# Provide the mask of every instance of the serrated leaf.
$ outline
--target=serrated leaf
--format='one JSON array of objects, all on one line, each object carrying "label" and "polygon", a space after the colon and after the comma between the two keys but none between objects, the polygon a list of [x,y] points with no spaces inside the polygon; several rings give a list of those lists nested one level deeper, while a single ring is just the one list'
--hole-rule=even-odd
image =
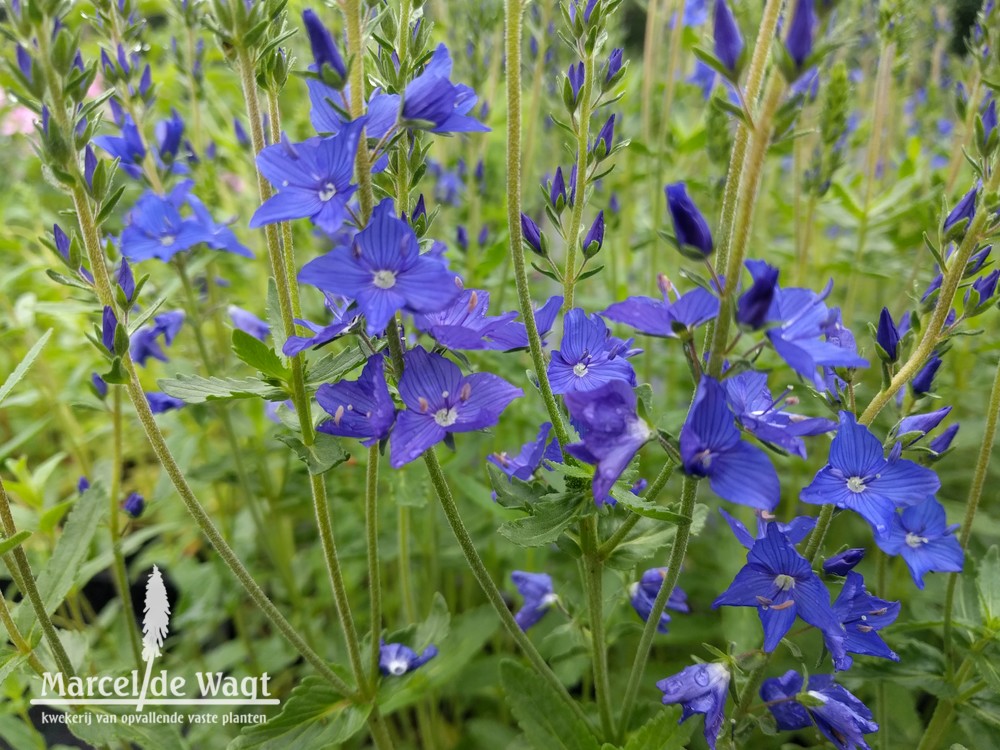
[{"label": "serrated leaf", "polygon": [[316,676],[306,676],[292,691],[279,714],[263,724],[246,728],[228,746],[228,750],[275,750],[292,747],[335,747],[348,740],[364,727],[371,709],[371,705],[356,705],[341,696],[324,680]]},{"label": "serrated leaf", "polygon": [[520,546],[527,547],[543,546],[554,542],[571,523],[577,518],[585,503],[591,502],[589,495],[583,496],[572,494],[562,494],[540,501],[532,507],[532,515],[502,524],[498,530],[501,535]]},{"label": "serrated leaf", "polygon": [[307,384],[317,386],[323,383],[334,383],[342,379],[349,373],[365,362],[367,357],[359,345],[351,347],[335,354],[328,355],[319,360],[316,364],[309,368],[306,374]]},{"label": "serrated leaf", "polygon": [[[107,492],[103,485],[96,483],[80,495],[68,517],[51,556],[37,575],[37,588],[46,612],[52,614],[64,600],[75,584],[78,571],[89,551],[90,543],[108,507]],[[15,621],[21,631],[26,632],[34,617],[34,613],[27,601],[18,606]]]},{"label": "serrated leaf", "polygon": [[623,750],[645,750],[650,747],[659,750],[679,750],[687,745],[696,726],[695,722],[687,722],[679,724],[680,709],[676,707],[671,707],[662,709],[658,709],[654,717],[633,734],[629,738]]},{"label": "serrated leaf", "polygon": [[11,373],[0,387],[0,403],[2,403],[27,372],[30,367],[51,335],[53,329],[48,329],[32,347]]},{"label": "serrated leaf", "polygon": [[632,512],[650,518],[670,523],[677,526],[690,526],[695,519],[681,515],[655,503],[616,486],[612,489],[611,494],[618,503]]},{"label": "serrated leaf", "polygon": [[496,502],[504,507],[512,509],[528,509],[537,503],[544,494],[543,489],[537,484],[533,484],[514,477],[509,477],[497,466],[489,462],[487,468],[492,488],[496,495]]},{"label": "serrated leaf", "polygon": [[507,660],[500,664],[501,683],[510,709],[532,748],[536,750],[600,750],[596,739],[565,704],[558,694],[529,669],[513,661]]},{"label": "serrated leaf", "polygon": [[287,392],[256,378],[248,378],[244,379],[209,377],[179,374],[173,378],[158,380],[159,387],[167,394],[191,404],[217,400],[244,398],[261,398],[272,401],[282,401],[288,398]]},{"label": "serrated leaf", "polygon": [[286,379],[290,376],[290,372],[275,352],[269,347],[258,339],[239,329],[234,329],[232,333],[232,348],[237,357],[245,363],[258,370],[266,376],[278,379]]},{"label": "serrated leaf", "polygon": [[315,441],[311,446],[306,446],[299,437],[289,434],[280,434],[276,437],[294,451],[299,459],[306,464],[310,474],[316,475],[325,473],[336,466],[348,460],[350,456],[343,448],[335,437],[321,432],[316,432]]}]

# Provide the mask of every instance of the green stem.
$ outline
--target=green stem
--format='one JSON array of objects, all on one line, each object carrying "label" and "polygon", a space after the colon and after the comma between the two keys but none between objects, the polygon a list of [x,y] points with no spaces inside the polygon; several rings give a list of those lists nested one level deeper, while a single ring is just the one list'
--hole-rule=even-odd
[{"label": "green stem", "polygon": [[516,622],[502,595],[484,564],[462,519],[433,448],[424,453],[424,459],[433,487],[455,537],[477,581],[506,629],[537,672],[561,698],[582,724],[593,732],[593,728],[578,702],[570,695],[560,680],[547,664],[532,642]]},{"label": "green stem", "polygon": [[0,620],[16,650],[26,656],[29,665],[39,676],[45,672],[44,667],[38,659],[31,647],[24,638],[15,622],[2,592],[0,592]]},{"label": "green stem", "polygon": [[582,562],[584,584],[587,595],[595,689],[602,730],[605,737],[612,737],[614,731],[607,658],[607,647],[603,615],[603,602],[602,583],[603,567],[599,551],[599,541],[596,515],[589,515],[580,523],[580,538],[583,555]]},{"label": "green stem", "polygon": [[[594,76],[594,58],[593,53],[588,52],[582,55],[584,68],[584,80],[579,94],[578,103],[580,114],[576,129],[577,139],[575,196],[569,229],[566,235],[566,259],[564,275],[564,310],[568,311],[574,307],[574,290],[577,273],[577,247],[580,241],[587,183],[587,176],[590,122],[592,113],[591,104]],[[518,71],[518,100],[520,97],[520,77]]]},{"label": "green stem", "polygon": [[[352,61],[349,73],[350,83],[350,105],[352,118],[356,119],[363,114],[365,99],[365,51],[363,46],[361,22],[362,16],[360,0],[342,0],[341,4],[346,26],[348,54]],[[374,194],[372,184],[368,150],[365,138],[359,138],[359,146],[356,158],[356,168],[359,180],[359,200],[362,217],[365,221],[370,217],[374,202]]]},{"label": "green stem", "polygon": [[[75,676],[75,671],[72,665],[38,591],[33,573],[23,547],[19,545],[3,558],[8,568],[16,568],[21,577],[23,585],[23,593],[27,596],[60,671],[67,677]],[[2,524],[4,535],[9,538],[17,533],[11,512],[9,498],[1,478],[0,481],[0,524]]]},{"label": "green stem", "polygon": [[[521,100],[521,35],[523,6],[521,0],[505,0],[507,95],[507,140],[506,155],[507,177],[507,216],[510,255],[513,262],[515,280],[521,316],[526,328],[530,354],[548,416],[560,445],[564,447],[571,441],[548,378],[544,354],[534,315],[528,283],[520,220],[521,208],[521,162],[520,158]],[[577,193],[577,203],[582,202],[582,196]]]},{"label": "green stem", "polygon": [[[297,267],[294,252],[292,227],[290,221],[279,222],[279,230],[281,237],[286,279],[289,281],[290,302],[293,318],[301,318],[301,310],[298,286],[294,281],[297,277]],[[269,89],[267,93],[271,143],[279,143],[281,138],[281,118],[280,107],[277,92]]]},{"label": "green stem", "polygon": [[[677,584],[690,537],[690,523],[677,527],[674,541],[668,562],[666,575],[646,620],[627,683],[618,728],[618,740],[623,741],[629,726],[629,722],[660,619],[672,592]],[[690,519],[693,514],[699,481],[691,476],[684,476],[681,493],[680,515]]]},{"label": "green stem", "polygon": [[[598,551],[599,557],[603,560],[607,560],[621,542],[642,518],[639,514],[634,513],[626,518],[623,522],[601,546]],[[674,463],[668,460],[664,463],[659,473],[647,489],[643,497],[646,501],[655,501],[657,497],[671,477],[675,467]]]},{"label": "green stem", "polygon": [[379,647],[381,632],[381,587],[379,563],[378,534],[378,486],[380,457],[378,443],[369,448],[366,482],[366,511],[367,551],[370,601],[371,643],[371,679],[376,681],[379,670]]},{"label": "green stem", "polygon": [[113,573],[120,598],[127,617],[126,627],[130,643],[137,666],[141,670],[144,665],[141,642],[129,585],[125,560],[122,552],[119,522],[119,497],[121,493],[121,477],[123,469],[122,409],[121,390],[118,386],[112,386],[112,463],[109,499],[109,528],[113,557]]}]

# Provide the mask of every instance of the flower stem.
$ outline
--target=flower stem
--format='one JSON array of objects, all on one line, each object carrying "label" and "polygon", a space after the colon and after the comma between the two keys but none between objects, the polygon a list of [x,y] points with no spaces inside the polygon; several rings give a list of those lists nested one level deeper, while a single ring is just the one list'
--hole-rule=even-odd
[{"label": "flower stem", "polygon": [[[641,681],[643,677],[654,637],[661,617],[671,594],[677,584],[690,537],[690,523],[678,526],[668,562],[666,575],[646,621],[635,656],[625,691],[618,727],[617,737],[620,742],[624,740]],[[693,515],[699,480],[686,475],[683,480],[679,514],[690,520]]]},{"label": "flower stem", "polygon": [[505,0],[507,95],[507,140],[506,155],[507,177],[507,209],[509,248],[512,260],[521,316],[526,328],[530,354],[541,394],[556,436],[563,449],[570,442],[569,435],[548,379],[544,354],[533,311],[527,276],[520,220],[521,208],[521,162],[520,158],[521,100],[521,38],[523,5],[521,0]]},{"label": "flower stem", "polygon": [[369,448],[366,481],[366,510],[367,552],[370,602],[371,642],[371,679],[376,681],[379,670],[379,645],[381,633],[381,588],[378,545],[378,506],[379,454],[378,443]]},{"label": "flower stem", "polygon": [[[451,528],[474,575],[507,631],[523,652],[540,677],[545,680],[575,715],[578,720],[592,732],[593,727],[580,706],[545,661],[532,642],[516,622],[502,595],[484,564],[462,519],[433,447],[425,452],[423,457],[435,492]],[[519,2],[519,0],[508,0],[508,2]]]},{"label": "flower stem", "polygon": [[[22,593],[26,595],[37,618],[60,671],[67,677],[75,676],[75,671],[37,589],[36,582],[26,555],[22,546],[18,545],[9,554],[4,556],[4,562],[11,568],[16,568],[21,578]],[[1,478],[0,480],[0,519],[5,537],[14,536],[17,532],[11,512],[9,498]]]},{"label": "flower stem", "polygon": [[[356,119],[362,115],[365,101],[365,51],[363,47],[361,21],[362,17],[360,0],[341,0],[341,7],[345,20],[347,39],[348,54],[352,61],[349,73],[350,83],[350,106],[352,118]],[[368,150],[363,134],[359,141],[359,146],[356,158],[356,168],[359,178],[359,200],[362,217],[367,221],[374,205],[374,196],[371,178],[371,169]]]},{"label": "flower stem", "polygon": [[31,646],[23,637],[14,620],[2,592],[0,592],[0,622],[8,634],[13,645],[18,652],[25,655],[29,665],[37,674],[42,675],[45,670]]},{"label": "flower stem", "polygon": [[596,515],[589,515],[580,523],[580,538],[583,555],[582,563],[584,584],[586,590],[590,625],[592,660],[594,674],[595,690],[602,730],[605,737],[611,737],[614,731],[607,658],[607,648],[604,623],[602,584],[603,566],[598,547],[599,543]]},{"label": "flower stem", "polygon": [[[564,275],[564,310],[568,311],[574,307],[574,290],[577,273],[577,247],[580,241],[587,183],[590,120],[592,115],[591,102],[594,78],[594,57],[592,52],[586,52],[583,56],[584,78],[578,101],[580,109],[580,116],[576,126],[577,141],[575,194],[569,229],[566,235],[566,259]],[[518,70],[518,99],[520,96],[520,74]]]},{"label": "flower stem", "polygon": [[[607,560],[621,542],[643,517],[636,513],[631,513],[623,522],[599,548],[598,553],[602,560]],[[667,460],[657,476],[648,488],[644,495],[644,500],[654,501],[671,477],[675,466],[674,462]]]}]

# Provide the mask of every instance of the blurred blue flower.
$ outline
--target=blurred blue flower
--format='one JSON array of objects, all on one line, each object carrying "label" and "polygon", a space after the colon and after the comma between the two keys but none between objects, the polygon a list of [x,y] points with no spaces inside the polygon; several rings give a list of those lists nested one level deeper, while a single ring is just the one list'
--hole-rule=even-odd
[{"label": "blurred blue flower", "polygon": [[[629,594],[631,603],[636,612],[642,620],[647,621],[652,612],[653,605],[663,585],[668,570],[665,566],[646,570],[638,581],[629,586]],[[684,613],[690,612],[686,593],[676,586],[669,596],[665,607]],[[672,618],[664,611],[661,615],[656,631],[664,634],[668,632],[668,624]]]},{"label": "blurred blue flower", "polygon": [[714,13],[714,25],[713,30],[715,55],[731,74],[736,74],[744,48],[744,42],[738,25],[735,20],[726,0],[715,0]]},{"label": "blurred blue flower", "polygon": [[168,411],[180,409],[186,406],[186,402],[161,392],[146,392],[146,397],[152,413],[155,414],[163,413]]},{"label": "blurred blue flower", "polygon": [[143,496],[136,492],[132,492],[122,501],[121,506],[123,511],[133,518],[137,518],[141,516],[145,507],[145,502]]},{"label": "blurred blue flower", "polygon": [[558,596],[554,593],[552,579],[548,574],[519,571],[512,571],[511,579],[524,599],[522,606],[515,614],[515,620],[524,632],[539,622],[542,618],[558,601]]},{"label": "blurred blue flower", "polygon": [[689,248],[702,256],[708,256],[714,248],[713,238],[706,219],[688,195],[686,185],[683,181],[665,186],[665,190],[669,212],[671,216],[675,237],[679,247],[683,250]]},{"label": "blurred blue flower", "polygon": [[800,71],[813,50],[817,21],[814,4],[814,0],[799,0],[792,15],[785,43],[786,49],[790,57]]},{"label": "blurred blue flower", "polygon": [[487,457],[488,461],[496,466],[508,477],[528,481],[544,460],[556,463],[562,463],[561,450],[557,439],[548,440],[552,427],[551,422],[545,422],[540,427],[536,438],[522,446],[520,452],[515,456],[511,456],[505,452],[494,453]]},{"label": "blurred blue flower", "polygon": [[737,302],[736,319],[739,324],[751,330],[758,330],[765,325],[775,296],[779,270],[763,261],[750,259],[745,264],[753,279],[751,287],[739,297]]},{"label": "blurred blue flower", "polygon": [[296,323],[312,331],[313,336],[289,336],[282,348],[283,355],[290,357],[294,356],[308,348],[316,349],[336,339],[351,330],[360,318],[357,306],[336,295],[324,293],[326,309],[331,313],[331,321],[326,325],[319,325],[303,319],[296,319]]},{"label": "blurred blue flower", "polygon": [[900,337],[899,331],[888,309],[883,306],[879,319],[876,336],[876,342],[886,354],[890,363],[896,361],[899,355],[898,348]]},{"label": "blurred blue flower", "polygon": [[238,329],[263,342],[267,338],[270,333],[270,326],[265,322],[252,313],[235,305],[230,305],[227,310],[229,316],[234,326]]},{"label": "blurred blue flower", "polygon": [[[678,297],[672,287],[661,277],[662,300],[643,296],[635,296],[613,304],[602,313],[608,319],[628,325],[645,334],[660,337],[677,338],[680,333],[688,333],[717,316],[719,309],[719,299],[703,288],[698,287]],[[671,302],[667,292],[673,292],[676,299]]]},{"label": "blurred blue flower", "polygon": [[934,351],[923,367],[913,378],[910,384],[912,391],[915,396],[921,396],[931,392],[934,379],[942,363],[942,358]]},{"label": "blurred blue flower", "polygon": [[404,645],[396,643],[386,643],[382,641],[380,646],[379,657],[379,667],[382,674],[386,676],[399,677],[422,666],[438,654],[438,649],[433,645],[429,645],[420,655]]},{"label": "blurred blue flower", "polygon": [[452,62],[448,49],[444,44],[439,44],[423,71],[408,84],[403,95],[402,118],[436,133],[488,132],[489,128],[468,114],[476,104],[477,98],[475,92],[468,86],[451,83]]}]

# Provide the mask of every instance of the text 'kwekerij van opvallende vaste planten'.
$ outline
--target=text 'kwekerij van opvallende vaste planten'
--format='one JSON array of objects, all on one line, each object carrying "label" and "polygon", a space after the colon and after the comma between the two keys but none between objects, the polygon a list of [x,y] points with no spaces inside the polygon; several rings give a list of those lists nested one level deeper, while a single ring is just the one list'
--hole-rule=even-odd
[{"label": "text 'kwekerij van opvallende vaste planten'", "polygon": [[1000,462],[991,462],[1000,404],[1000,332],[994,240],[1000,233],[1000,13],[992,0],[328,0],[3,0],[0,108],[0,301],[0,556],[2,747],[503,749],[990,748],[1000,745]]}]

